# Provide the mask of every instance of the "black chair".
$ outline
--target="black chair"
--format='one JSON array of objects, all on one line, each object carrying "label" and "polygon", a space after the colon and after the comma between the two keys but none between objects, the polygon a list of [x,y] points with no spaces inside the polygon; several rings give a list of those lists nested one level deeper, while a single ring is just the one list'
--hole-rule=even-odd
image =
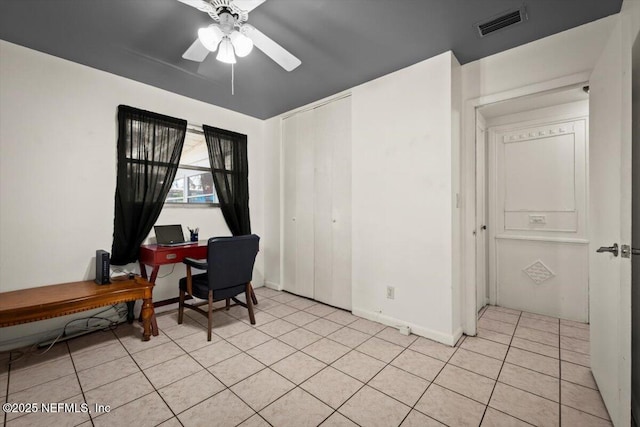
[{"label": "black chair", "polygon": [[[253,269],[259,246],[259,235],[246,235],[245,236],[223,237],[209,238],[208,243],[207,262],[186,258],[182,261],[186,264],[187,276],[179,280],[179,312],[178,323],[182,325],[184,307],[195,310],[208,318],[208,341],[211,341],[213,312],[223,308],[213,309],[213,303],[225,299],[226,305],[225,309],[229,310],[231,298],[238,305],[245,306],[248,310],[251,324],[255,324],[252,296],[253,292],[251,284]],[[185,304],[185,294],[207,301],[189,304]],[[192,275],[191,267],[207,271],[200,274]],[[245,294],[246,304],[235,297],[241,293]],[[208,310],[204,311],[198,307],[208,304]]]}]

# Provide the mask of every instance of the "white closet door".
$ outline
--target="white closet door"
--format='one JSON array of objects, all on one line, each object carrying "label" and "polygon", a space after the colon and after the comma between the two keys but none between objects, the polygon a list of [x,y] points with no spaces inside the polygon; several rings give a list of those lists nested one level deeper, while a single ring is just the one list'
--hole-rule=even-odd
[{"label": "white closet door", "polygon": [[352,274],[351,221],[352,217],[351,208],[352,199],[351,194],[351,161],[352,157],[351,144],[351,98],[347,97],[333,103],[335,137],[332,141],[333,145],[332,216],[332,256],[333,276],[332,287],[333,305],[346,309],[351,311],[351,280]]},{"label": "white closet door", "polygon": [[316,264],[315,281],[315,299],[342,308],[351,309],[351,163],[350,98],[344,98],[324,105],[315,109],[316,138],[315,159],[316,171],[315,236],[315,260]]},{"label": "white closet door", "polygon": [[296,284],[294,293],[307,297],[314,298],[314,175],[314,144],[315,140],[314,123],[314,110],[297,114],[296,159],[296,214],[295,218],[296,228]]},{"label": "white closet door", "polygon": [[333,246],[332,227],[332,211],[333,205],[332,200],[333,178],[333,147],[332,143],[333,137],[332,126],[334,119],[333,109],[331,103],[314,109],[315,126],[314,131],[316,138],[314,152],[315,174],[315,204],[314,209],[315,259],[314,292],[316,300],[331,304],[333,299],[331,294],[333,278],[332,255]]},{"label": "white closet door", "polygon": [[298,294],[296,287],[296,267],[297,263],[296,250],[296,232],[297,228],[296,219],[296,189],[297,167],[296,147],[297,145],[297,117],[293,116],[283,120],[282,125],[284,164],[284,172],[283,183],[284,187],[283,226],[283,281],[282,285],[284,289]]},{"label": "white closet door", "polygon": [[308,111],[302,112],[283,120],[284,180],[284,197],[283,286],[285,290],[342,308],[351,309],[351,159],[350,98],[344,98]]},{"label": "white closet door", "polygon": [[313,200],[314,184],[313,145],[314,137],[311,127],[313,123],[313,112],[301,113],[283,120],[284,183],[283,272],[283,289],[299,295],[313,298],[314,278],[314,259]]}]

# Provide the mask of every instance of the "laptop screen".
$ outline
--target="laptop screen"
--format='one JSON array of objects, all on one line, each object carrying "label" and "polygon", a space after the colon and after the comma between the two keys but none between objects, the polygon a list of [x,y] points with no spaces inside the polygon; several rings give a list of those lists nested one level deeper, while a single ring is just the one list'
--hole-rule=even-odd
[{"label": "laptop screen", "polygon": [[164,225],[162,226],[154,226],[156,238],[158,244],[167,244],[180,243],[185,242],[182,227],[181,225]]}]

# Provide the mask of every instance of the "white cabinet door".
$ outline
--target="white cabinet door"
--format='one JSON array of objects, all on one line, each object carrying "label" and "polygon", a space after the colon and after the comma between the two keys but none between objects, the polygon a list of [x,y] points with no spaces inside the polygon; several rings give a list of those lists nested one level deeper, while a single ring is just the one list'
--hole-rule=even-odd
[{"label": "white cabinet door", "polygon": [[631,260],[608,252],[596,253],[597,247],[627,244],[631,243],[631,86],[629,70],[625,66],[625,54],[621,27],[618,23],[590,78],[590,161],[589,165],[590,193],[590,258],[589,269],[590,291],[590,312],[591,366],[593,374],[614,426],[630,426],[631,397]]}]

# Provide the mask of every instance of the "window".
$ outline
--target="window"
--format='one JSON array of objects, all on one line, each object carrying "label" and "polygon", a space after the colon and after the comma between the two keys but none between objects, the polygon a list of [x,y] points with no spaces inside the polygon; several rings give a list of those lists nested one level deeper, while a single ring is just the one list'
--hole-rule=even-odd
[{"label": "window", "polygon": [[169,205],[190,206],[218,206],[218,198],[216,194],[211,171],[206,142],[203,132],[192,128],[188,128],[186,134],[179,167],[174,180],[168,193],[165,203]]}]

